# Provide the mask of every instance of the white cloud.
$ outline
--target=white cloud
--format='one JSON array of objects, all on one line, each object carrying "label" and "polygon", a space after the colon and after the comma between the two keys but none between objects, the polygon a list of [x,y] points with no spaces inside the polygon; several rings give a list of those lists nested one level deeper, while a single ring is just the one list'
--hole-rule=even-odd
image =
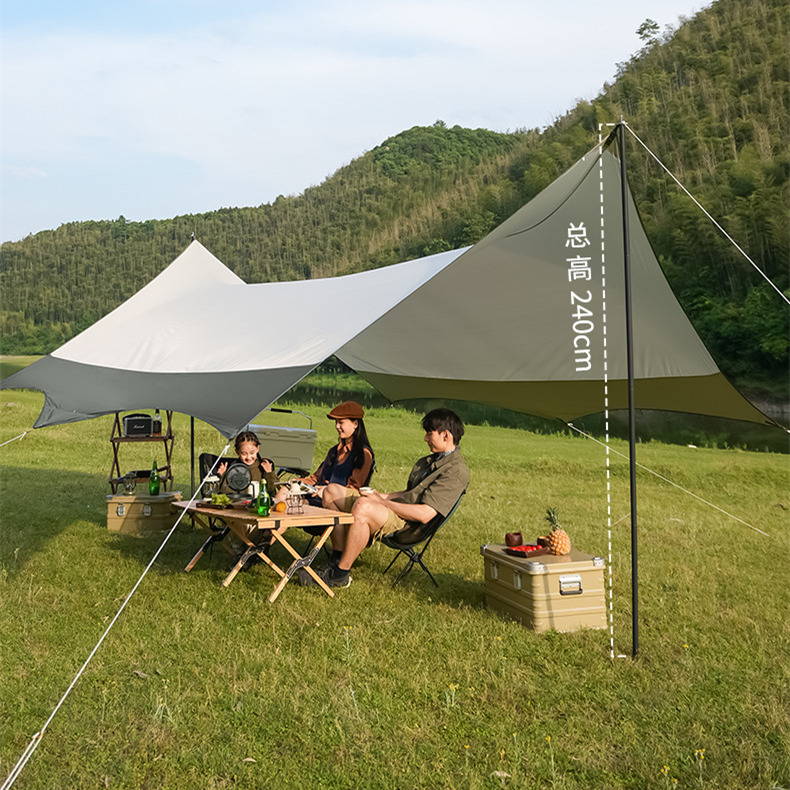
[{"label": "white cloud", "polygon": [[[3,169],[19,178],[23,172],[46,172],[61,188],[15,202],[15,178],[4,183],[4,239],[78,218],[70,213],[77,204],[91,211],[90,194],[74,199],[75,190],[96,189],[96,179],[84,179],[85,167],[106,172],[107,180],[91,216],[103,217],[116,210],[131,218],[163,217],[229,205],[255,205],[315,184],[346,162],[402,129],[435,121],[502,130],[546,125],[580,98],[591,98],[613,74],[617,63],[640,46],[634,31],[651,11],[645,3],[618,0],[606,7],[574,0],[552,4],[511,0],[399,1],[383,4],[346,0],[310,3],[298,0],[274,10],[230,2],[226,19],[176,25],[170,4],[169,24],[149,34],[142,26],[77,25],[42,34],[20,27],[3,32]],[[149,168],[164,183],[155,188],[139,178]],[[682,0],[672,0],[677,10],[691,12]]]},{"label": "white cloud", "polygon": [[45,171],[36,167],[23,167],[11,165],[3,169],[12,177],[22,179],[44,179],[48,176]]}]

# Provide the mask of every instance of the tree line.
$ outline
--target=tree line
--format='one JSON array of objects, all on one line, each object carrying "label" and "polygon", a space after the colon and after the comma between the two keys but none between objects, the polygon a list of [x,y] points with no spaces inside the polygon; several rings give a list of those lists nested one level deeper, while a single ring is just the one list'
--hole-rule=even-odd
[{"label": "tree line", "polygon": [[[280,197],[270,204],[139,222],[118,220],[70,223],[0,246],[0,329],[3,353],[47,353],[117,306],[162,270],[195,236],[247,283],[332,276],[378,267],[476,242],[544,188],[595,144],[600,126],[622,119],[723,226],[779,288],[788,293],[790,174],[790,82],[787,53],[789,0],[718,0],[708,8],[661,34],[649,19],[640,29],[644,44],[592,101],[581,101],[545,130],[525,129],[510,133],[447,126],[441,121],[394,135],[298,196]],[[643,147],[632,141],[629,148],[629,179],[645,228],[673,290],[724,373],[748,391],[788,397],[788,307],[668,177]]]}]

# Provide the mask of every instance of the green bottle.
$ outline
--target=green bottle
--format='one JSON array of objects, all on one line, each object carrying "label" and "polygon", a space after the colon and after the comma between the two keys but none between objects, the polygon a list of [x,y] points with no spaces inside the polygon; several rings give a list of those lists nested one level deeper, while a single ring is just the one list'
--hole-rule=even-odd
[{"label": "green bottle", "polygon": [[159,495],[160,491],[160,478],[157,466],[156,461],[154,460],[149,479],[149,491],[150,495],[155,496]]},{"label": "green bottle", "polygon": [[257,501],[257,512],[259,516],[269,516],[271,505],[271,498],[268,491],[265,478],[261,480],[259,493]]}]

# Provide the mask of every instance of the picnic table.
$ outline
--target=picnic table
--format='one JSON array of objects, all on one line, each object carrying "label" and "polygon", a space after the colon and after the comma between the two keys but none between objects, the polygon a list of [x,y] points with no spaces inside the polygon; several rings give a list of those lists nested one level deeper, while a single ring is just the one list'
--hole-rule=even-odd
[{"label": "picnic table", "polygon": [[[236,503],[231,508],[224,508],[199,501],[193,502],[173,502],[171,507],[185,509],[200,526],[212,535],[186,567],[185,571],[190,571],[216,536],[216,529],[212,529],[209,520],[213,519],[220,520],[248,547],[221,584],[225,587],[229,585],[250,557],[256,555],[281,578],[268,598],[272,604],[293,575],[300,569],[304,569],[330,597],[334,597],[334,593],[315,572],[311,565],[336,525],[353,523],[352,514],[305,504],[299,513],[273,512],[266,516],[259,516],[242,502]],[[255,533],[255,528],[270,530],[272,535],[292,557],[293,561],[287,569],[282,569],[263,551],[264,547],[253,543],[249,537],[249,533]],[[325,527],[307,554],[303,556],[286,538],[287,530],[293,527]],[[285,528],[282,534],[277,530]]]}]

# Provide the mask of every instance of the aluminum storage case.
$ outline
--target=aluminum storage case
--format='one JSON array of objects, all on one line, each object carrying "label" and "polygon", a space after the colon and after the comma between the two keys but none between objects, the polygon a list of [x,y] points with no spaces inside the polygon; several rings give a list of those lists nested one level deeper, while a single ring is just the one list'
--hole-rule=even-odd
[{"label": "aluminum storage case", "polygon": [[553,630],[565,632],[586,628],[606,629],[606,619],[604,585],[604,560],[574,549],[566,556],[543,554],[533,558],[512,556],[505,551],[506,546],[499,544],[485,544],[480,550],[484,560],[486,602],[490,608],[519,620],[526,626],[538,632]]},{"label": "aluminum storage case", "polygon": [[171,529],[179,514],[171,512],[171,503],[182,499],[181,492],[168,492],[153,496],[146,494],[116,494],[107,496],[107,529],[124,534],[141,536],[157,533]]},{"label": "aluminum storage case", "polygon": [[307,428],[284,427],[250,424],[247,428],[257,434],[260,444],[260,453],[263,457],[272,459],[276,466],[283,466],[303,470],[312,471],[313,455],[317,435],[315,430]]}]

